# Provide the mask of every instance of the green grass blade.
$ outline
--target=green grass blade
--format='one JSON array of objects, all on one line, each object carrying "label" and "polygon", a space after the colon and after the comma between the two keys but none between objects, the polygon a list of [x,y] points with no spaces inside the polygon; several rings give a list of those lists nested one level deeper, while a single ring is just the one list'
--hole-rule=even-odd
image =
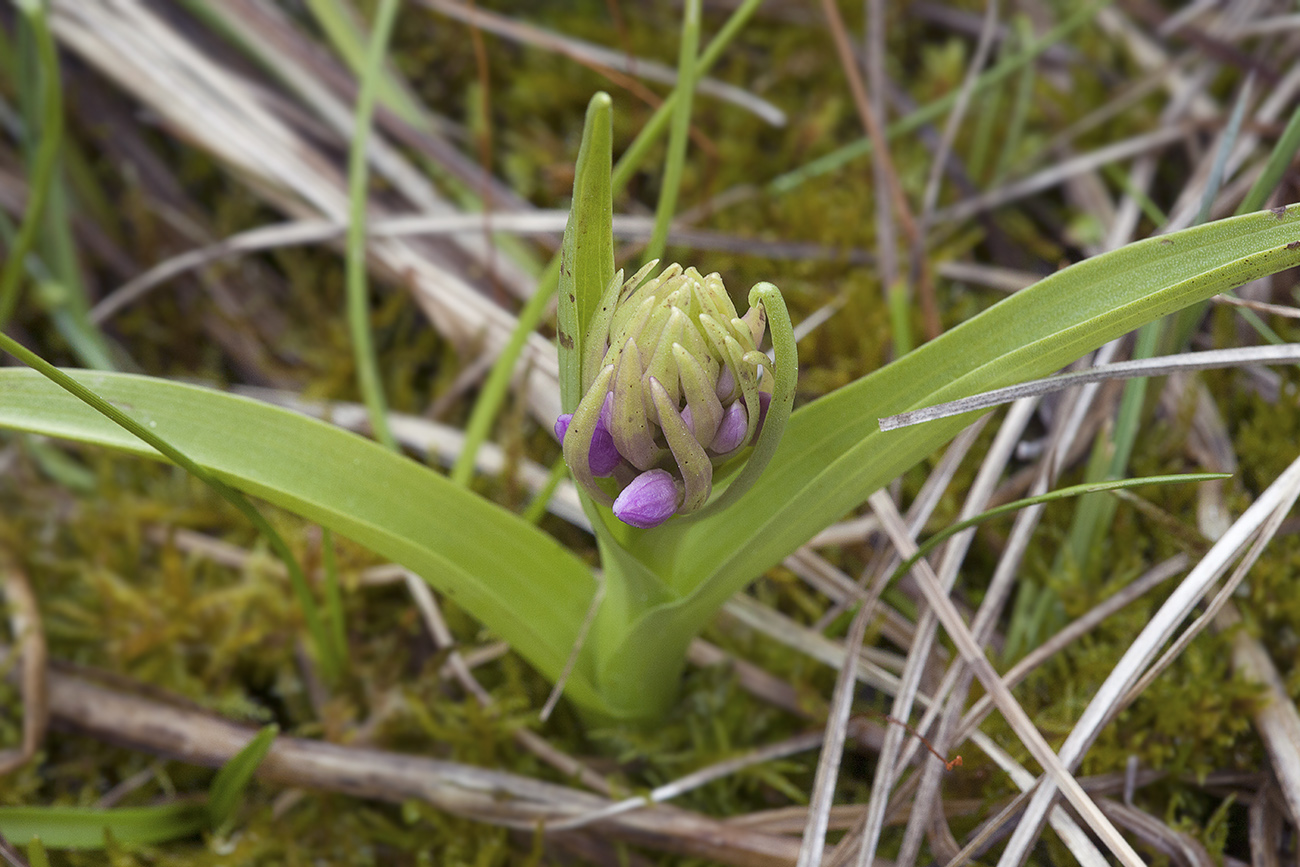
[{"label": "green grass blade", "polygon": [[661,259],[664,255],[670,223],[675,212],[688,141],[696,75],[696,55],[698,49],[701,13],[699,0],[686,0],[684,7],[675,102],[660,195],[657,205],[655,223],[644,257],[645,261]]},{"label": "green grass blade", "polygon": [[49,867],[48,855],[42,842],[39,837],[32,837],[28,845],[27,856],[30,867]]},{"label": "green grass blade", "polygon": [[375,438],[392,450],[399,449],[388,424],[386,402],[370,329],[366,252],[368,148],[377,84],[399,5],[398,0],[381,0],[361,79],[355,114],[355,125],[349,155],[349,190],[350,208],[347,238],[347,311],[359,384]]},{"label": "green grass blade", "polygon": [[[619,159],[613,170],[612,185],[616,195],[624,189],[634,174],[644,163],[651,149],[668,126],[675,113],[683,91],[679,83],[656,110],[636,138]],[[696,78],[701,78],[707,75],[722,53],[752,16],[763,0],[745,0],[732,14],[722,28],[701,54],[695,67]]]},{"label": "green grass blade", "polygon": [[[1021,51],[1007,56],[994,67],[978,76],[971,93],[980,93],[1002,82],[1039,57],[1042,53],[1091,21],[1098,11],[1114,0],[1096,0],[1082,7]],[[775,178],[766,185],[766,190],[775,196],[789,192],[808,180],[830,173],[871,152],[871,139],[863,138]],[[886,136],[891,139],[910,133],[943,116],[957,101],[960,89],[955,88],[947,95],[921,107],[887,127]]]},{"label": "green grass blade", "polygon": [[[349,7],[340,0],[307,0],[308,9],[330,43],[356,75],[360,77],[368,73],[367,47],[364,38],[364,27]],[[381,65],[377,73],[375,87],[378,100],[412,126],[423,129],[426,125],[423,111],[399,79]],[[380,30],[377,22],[373,30]]]},{"label": "green grass blade", "polygon": [[335,656],[340,662],[343,669],[342,674],[346,674],[349,657],[344,609],[332,531],[328,528],[323,528],[321,544],[323,557],[325,604],[330,638]]},{"label": "green grass blade", "polygon": [[[1026,63],[1020,68],[1014,88],[1013,99],[1009,118],[1003,118],[1003,140],[994,172],[992,186],[1000,185],[1011,174],[1018,163],[1017,156],[1022,147],[1029,113],[1033,101],[1037,70],[1034,64]],[[1028,46],[1033,44],[1033,25],[1024,14],[1017,14],[1010,22],[1014,45]]]},{"label": "green grass blade", "polygon": [[536,330],[548,308],[559,276],[560,258],[553,257],[539,281],[536,289],[519,313],[515,327],[484,384],[466,425],[463,446],[450,473],[451,479],[459,485],[467,485],[472,477],[479,449],[489,436],[493,424],[509,390],[516,366],[530,335]]},{"label": "green grass blade", "polygon": [[890,583],[905,574],[922,558],[927,556],[943,542],[962,531],[981,524],[993,518],[1033,506],[1072,497],[1099,495],[1107,492],[1149,485],[1163,485],[1207,481],[1230,478],[1232,474],[1220,473],[1165,475],[1086,483],[1072,486],[1007,503],[951,525],[936,533],[919,546],[916,553],[900,564],[891,577]]},{"label": "green grass blade", "polygon": [[8,251],[0,276],[0,329],[5,326],[16,309],[19,292],[28,254],[34,249],[54,181],[63,129],[62,89],[58,77],[57,57],[46,19],[44,3],[27,1],[18,5],[34,35],[41,74],[42,92],[39,100],[43,110],[40,128],[40,139],[31,165],[27,208],[16,238]]},{"label": "green grass blade", "polygon": [[193,836],[207,828],[208,814],[207,806],[199,802],[181,802],[162,806],[106,809],[68,807],[0,807],[0,833],[10,839],[28,841],[38,837],[44,847],[55,849],[100,849],[105,847],[105,834],[110,832],[115,840],[122,843],[153,844]]},{"label": "green grass blade", "polygon": [[[74,241],[64,168],[70,142],[64,136],[62,81],[44,4],[35,2],[16,30],[20,71],[17,80],[25,134],[23,154],[34,179],[41,179],[43,204],[34,244],[35,260],[18,260],[38,281],[36,300],[44,306],[55,325],[81,364],[98,369],[114,369],[116,365],[103,335],[89,320],[89,304]],[[42,178],[47,146],[55,152],[47,181]]]},{"label": "green grass blade", "polygon": [[[549,678],[559,676],[596,585],[587,566],[558,542],[515,515],[455,485],[437,473],[374,442],[301,415],[252,400],[189,385],[124,374],[73,372],[73,377],[152,430],[156,429],[222,482],[328,528],[417,573],[500,636]],[[34,372],[0,368],[0,427],[29,431],[160,459],[158,452]],[[589,675],[579,666],[565,692],[586,705],[598,706]]]},{"label": "green grass blade", "polygon": [[1288,124],[1276,143],[1262,172],[1236,211],[1238,215],[1249,213],[1262,208],[1265,202],[1277,187],[1282,176],[1292,162],[1300,148],[1300,104],[1292,114]]},{"label": "green grass blade", "polygon": [[242,748],[221,766],[210,785],[208,805],[210,828],[216,832],[223,828],[232,817],[252,777],[273,744],[279,730],[277,725],[271,724],[264,727]]},{"label": "green grass blade", "polygon": [[[1119,477],[1126,472],[1136,441],[1145,401],[1148,378],[1140,377],[1126,382],[1113,432],[1103,450],[1109,454],[1109,460],[1099,465],[1097,470],[1089,468],[1087,482],[1098,482]],[[1079,569],[1086,569],[1097,548],[1099,537],[1108,528],[1114,513],[1114,499],[1098,495],[1081,497],[1065,544]],[[1163,332],[1163,319],[1141,326],[1133,354],[1134,359],[1153,358]],[[1105,433],[1099,434],[1098,443],[1105,439]]]}]

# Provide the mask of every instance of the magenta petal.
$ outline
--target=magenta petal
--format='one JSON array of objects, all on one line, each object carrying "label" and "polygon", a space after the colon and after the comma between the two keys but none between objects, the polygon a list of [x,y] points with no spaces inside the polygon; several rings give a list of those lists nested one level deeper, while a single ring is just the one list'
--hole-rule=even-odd
[{"label": "magenta petal", "polygon": [[730,368],[723,366],[720,372],[716,388],[716,394],[721,402],[729,399],[736,383],[734,375]]},{"label": "magenta petal", "polygon": [[739,448],[742,444],[748,426],[748,417],[742,400],[736,400],[726,409],[713,442],[710,447],[712,451],[718,454],[725,454]]},{"label": "magenta petal", "polygon": [[693,414],[689,405],[687,405],[682,409],[680,414],[683,421],[689,431],[694,434]]},{"label": "magenta petal", "polygon": [[599,478],[609,476],[622,461],[622,456],[618,451],[611,433],[606,426],[603,420],[599,420],[593,434],[589,456],[589,463],[592,475]]},{"label": "magenta petal", "polygon": [[593,433],[589,455],[589,462],[593,476],[598,478],[610,476],[623,460],[622,455],[618,451],[609,428],[611,422],[613,397],[612,393],[607,393]]},{"label": "magenta petal", "polygon": [[558,417],[554,425],[554,432],[556,437],[559,442],[563,443],[564,439],[573,416],[573,413],[565,413]]},{"label": "magenta petal", "polygon": [[613,509],[615,516],[628,525],[640,528],[649,528],[657,526],[673,515],[677,508],[679,497],[677,486],[671,474],[664,469],[652,469],[639,474],[619,495],[614,502]]}]

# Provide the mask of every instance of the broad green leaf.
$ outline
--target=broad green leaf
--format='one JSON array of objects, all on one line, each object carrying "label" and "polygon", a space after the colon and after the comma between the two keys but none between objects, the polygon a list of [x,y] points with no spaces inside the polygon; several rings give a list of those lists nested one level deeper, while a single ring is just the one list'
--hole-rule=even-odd
[{"label": "broad green leaf", "polygon": [[[226,483],[338,532],[415,572],[491,628],[552,680],[560,673],[596,586],[588,568],[557,541],[513,514],[457,486],[431,470],[363,438],[281,408],[200,387],[130,375],[73,371],[73,377],[164,437]],[[159,454],[32,370],[0,369],[0,426],[109,447],[156,459]],[[582,704],[598,704],[588,672],[578,669],[565,691]]]},{"label": "broad green leaf", "polygon": [[211,828],[216,831],[227,822],[233,814],[249,782],[274,742],[279,730],[277,725],[271,724],[264,727],[239,751],[221,766],[210,785],[208,806]]},{"label": "broad green leaf", "polygon": [[0,807],[0,832],[5,838],[25,843],[38,836],[45,847],[56,849],[97,849],[105,847],[105,833],[110,831],[116,841],[125,843],[152,844],[196,835],[208,827],[208,809],[202,802],[190,801],[150,807],[101,809],[69,807]]},{"label": "broad green leaf", "polygon": [[[685,528],[677,563],[700,576],[722,573],[730,587],[713,591],[722,600],[824,527],[845,515],[878,489],[935,450],[973,420],[971,415],[882,434],[877,418],[1049,374],[1108,341],[1157,318],[1254,279],[1300,264],[1300,210],[1298,206],[1233,218],[1138,242],[1071,266],[1011,296],[899,360],[793,413],[781,448],[756,486],[735,506],[704,525]],[[663,544],[654,531],[646,531],[640,544]]]},{"label": "broad green leaf", "polygon": [[1161,316],[1248,281],[1300,264],[1300,205],[1221,221],[1140,242],[1071,266],[1019,292],[895,362],[794,412],[779,450],[754,488],[729,509],[700,523],[674,522],[640,533],[631,543],[642,560],[669,564],[672,587],[697,587],[691,597],[650,611],[628,635],[626,655],[632,660],[654,646],[681,647],[727,598],[830,523],[838,520],[885,484],[934,451],[974,419],[971,414],[882,434],[877,418],[1049,374],[1104,343]]}]

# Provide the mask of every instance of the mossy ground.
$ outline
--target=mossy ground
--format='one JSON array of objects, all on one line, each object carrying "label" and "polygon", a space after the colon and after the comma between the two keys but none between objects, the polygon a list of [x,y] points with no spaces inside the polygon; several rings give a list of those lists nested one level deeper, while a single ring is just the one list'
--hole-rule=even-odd
[{"label": "mossy ground", "polygon": [[[314,707],[295,656],[302,619],[268,552],[236,512],[178,470],[57,443],[0,433],[0,546],[14,552],[37,590],[53,657],[146,682],[237,720],[278,723],[286,733],[343,739],[386,699],[397,703],[374,738],[389,748],[563,781],[510,739],[514,728],[530,726],[632,791],[641,791],[747,749],[806,730],[809,724],[750,696],[722,669],[690,670],[671,717],[648,730],[590,729],[564,707],[544,726],[535,720],[550,685],[511,654],[475,671],[496,703],[489,712],[436,676],[441,662],[402,586],[359,587],[355,578],[375,558],[338,539],[351,655],[349,685],[324,707]],[[839,312],[800,344],[800,401],[828,392],[890,360],[890,320],[874,268],[851,263],[848,251],[874,249],[871,171],[859,161],[779,195],[762,194],[706,219],[709,230],[757,240],[745,253],[670,249],[670,255],[722,273],[735,292],[764,279],[781,285],[796,321],[833,302]],[[565,207],[585,101],[598,88],[615,94],[615,153],[629,142],[653,108],[595,73],[553,53],[484,36],[488,66],[480,70],[467,29],[410,5],[402,15],[394,47],[394,62],[430,107],[464,126],[467,150],[490,142],[490,169],[539,207]],[[113,321],[111,332],[146,373],[242,382],[247,372],[208,338],[213,318],[264,347],[261,374],[317,398],[358,400],[345,323],[342,262],[330,251],[289,249],[259,259],[257,304],[274,310],[276,320],[233,314],[193,283],[158,292]],[[451,817],[414,803],[399,807],[313,792],[277,809],[281,791],[254,784],[230,838],[54,855],[55,864],[171,865],[262,864],[549,864],[561,857],[529,836]],[[809,4],[775,4],[755,20],[712,75],[749,88],[790,112],[790,123],[776,130],[743,111],[701,95],[681,201],[687,208],[741,184],[760,184],[862,136],[824,27]],[[1122,770],[1130,757],[1170,777],[1139,792],[1142,807],[1200,838],[1213,853],[1244,857],[1244,809],[1196,783],[1214,771],[1258,770],[1265,759],[1248,717],[1259,695],[1229,671],[1226,637],[1207,632],[1102,735],[1082,768],[1089,775]],[[1127,55],[1095,28],[1085,28],[1067,45],[1075,60],[978,96],[956,150],[977,187],[1054,160],[1045,143],[1105,105],[1118,84],[1138,75]],[[0,781],[0,805],[93,804],[115,787],[141,774],[123,805],[204,789],[212,773],[55,731],[36,761]],[[1190,544],[1126,502],[1086,575],[1054,569],[1074,512],[1069,502],[1050,506],[1025,564],[1023,580],[1055,588],[1067,617],[1077,616],[1155,562]],[[933,260],[974,258],[1045,274],[1076,256],[1097,228],[1055,192],[949,229]],[[1242,465],[1228,505],[1238,512],[1293,460],[1300,421],[1300,374],[1283,368],[1280,400],[1243,387],[1240,372],[1206,374]],[[1168,589],[1137,602],[1053,660],[1016,692],[1049,740],[1061,738]],[[375,299],[375,332],[392,409],[420,413],[469,365],[432,331],[404,293],[385,292]],[[586,3],[479,3],[557,30],[673,64],[677,6]],[[1300,622],[1300,537],[1293,530],[1270,545],[1235,602],[1277,661],[1294,659]],[[924,104],[959,85],[973,42],[918,20],[891,20],[888,71],[910,102]],[[278,218],[206,156],[154,133],[165,163],[220,236]],[[761,766],[685,795],[679,805],[721,817],[804,802],[817,758],[812,752]],[[137,261],[153,262],[176,249],[176,238],[132,178],[102,159],[90,165],[99,188],[128,204],[106,228]],[[819,708],[833,683],[833,672],[759,636],[722,622],[705,637],[787,680]],[[1187,419],[1162,419],[1145,426],[1131,464],[1136,475],[1190,470],[1182,445]],[[994,803],[1014,790],[998,769],[967,748],[964,767],[948,777],[947,795]],[[799,621],[812,622],[828,601],[778,569],[751,592]],[[550,463],[559,453],[545,432],[511,406],[495,433],[511,454]],[[1074,143],[1080,151],[1147,130],[1162,104],[1154,94],[1116,117],[1093,124]],[[983,528],[958,591],[977,603],[1009,524],[1007,518]],[[243,568],[219,566],[176,545],[173,528],[192,529],[255,552]],[[995,291],[940,279],[937,296],[946,326],[968,318],[999,298]],[[931,154],[910,135],[892,151],[904,189],[919,200]],[[618,212],[650,212],[658,193],[658,162],[653,159],[616,204]],[[1185,486],[1139,492],[1182,525],[1195,527],[1194,494]],[[320,561],[319,535],[296,518],[267,510],[309,565]],[[840,781],[842,799],[862,802],[870,788],[872,756],[852,753]],[[67,348],[31,304],[19,319],[47,357],[68,363]],[[844,253],[819,260],[765,257],[763,241],[808,241]],[[1162,163],[1154,198],[1168,204],[1186,182],[1187,161],[1176,153]],[[0,747],[18,743],[20,721],[16,693],[0,679]],[[492,638],[448,602],[445,611],[457,640],[472,647]],[[488,480],[478,490],[514,509],[528,497],[511,483]],[[974,469],[967,466],[931,526],[951,521]],[[840,566],[856,576],[872,552],[852,546],[837,552]],[[547,517],[545,527],[594,558],[586,537]],[[984,728],[1024,760],[1016,738],[994,716]],[[1240,75],[1225,67],[1211,92],[1229,94]],[[1282,672],[1293,698],[1300,698],[1300,666]],[[91,148],[100,133],[75,124],[71,135]],[[926,466],[904,477],[904,498],[917,491]],[[1300,339],[1292,321],[1269,322],[1286,340]],[[443,420],[462,423],[471,403],[455,403]],[[881,855],[890,856],[900,833],[887,829]],[[654,863],[687,864],[680,858],[641,852]],[[623,7],[624,29],[611,26],[610,7]],[[244,264],[216,266],[237,282]],[[722,13],[710,9],[705,30],[715,32]],[[952,823],[959,836],[976,824],[970,817]]]}]

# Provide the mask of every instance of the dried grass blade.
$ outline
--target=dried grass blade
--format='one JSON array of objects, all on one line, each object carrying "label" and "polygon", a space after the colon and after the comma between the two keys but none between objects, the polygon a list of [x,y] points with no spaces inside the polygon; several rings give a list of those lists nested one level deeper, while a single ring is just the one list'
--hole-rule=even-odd
[{"label": "dried grass blade", "polygon": [[48,651],[38,603],[27,577],[6,551],[0,549],[0,585],[3,589],[3,598],[7,604],[11,629],[18,648],[18,678],[23,710],[20,747],[0,750],[0,776],[10,773],[34,758],[45,735],[49,719],[47,680]]},{"label": "dried grass blade", "polygon": [[[1113,711],[1177,627],[1249,541],[1300,481],[1300,458],[1296,458],[1287,469],[1242,515],[1189,574],[1137,637],[1094,696],[1059,750],[1059,761],[1069,768],[1078,763]],[[1001,865],[1019,864],[1038,835],[1044,816],[1056,793],[1055,780],[1045,779],[1003,854]]]},{"label": "dried grass blade", "polygon": [[[927,563],[921,559],[913,568],[913,572],[931,607],[977,677],[994,698],[999,710],[1034,758],[1045,768],[1049,777],[1061,790],[1094,832],[1098,834],[1120,861],[1129,867],[1141,867],[1143,861],[1088,796],[1046,742],[985,657]],[[903,529],[901,519],[891,501],[880,491],[869,497],[869,502],[902,555],[910,557],[917,551]]]},{"label": "dried grass blade", "polygon": [[1300,344],[1265,345],[1186,353],[1100,365],[1079,371],[1052,376],[982,393],[977,395],[879,419],[881,431],[886,431],[988,408],[1023,398],[1046,395],[1075,386],[1102,382],[1107,380],[1169,375],[1176,372],[1217,369],[1255,364],[1280,364],[1300,362]]}]

